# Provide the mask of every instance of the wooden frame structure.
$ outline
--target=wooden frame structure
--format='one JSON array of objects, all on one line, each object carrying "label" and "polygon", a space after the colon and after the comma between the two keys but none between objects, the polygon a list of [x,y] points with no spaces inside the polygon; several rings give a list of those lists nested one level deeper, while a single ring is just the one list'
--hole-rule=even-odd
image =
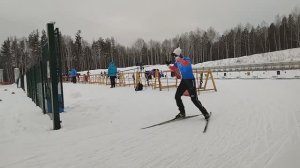
[{"label": "wooden frame structure", "polygon": [[[217,91],[216,85],[211,70],[201,71],[203,70],[194,70],[193,73],[195,74],[195,78],[197,86],[197,91],[199,95],[200,91],[210,91],[212,90]],[[179,82],[178,83],[179,78],[178,80],[176,77],[174,77],[176,81],[175,84],[171,84],[170,86],[168,79],[169,79],[167,75],[166,80],[167,85],[164,85],[162,84],[161,75],[159,72],[160,71],[156,71],[154,86],[153,87],[154,89],[159,88],[160,92],[161,91],[166,88],[169,88],[167,89],[174,87],[176,88],[177,87]],[[212,84],[212,88],[210,88],[209,89],[208,84],[211,79]],[[169,70],[167,71],[162,71],[165,73],[171,73],[171,71]],[[204,81],[204,85],[203,87],[203,83]],[[205,77],[205,79],[202,78]]]},{"label": "wooden frame structure", "polygon": [[[174,76],[173,78],[170,70],[162,71],[156,70],[154,73],[154,78],[147,81],[146,76],[143,76],[144,72],[137,71],[135,72],[119,72],[117,79],[116,77],[116,82],[117,86],[123,87],[133,85],[135,89],[136,86],[139,82],[145,85],[143,87],[152,86],[152,89],[157,89],[158,87],[160,92],[164,89],[175,88],[178,86],[179,82],[180,79],[178,79]],[[216,85],[213,76],[212,72],[209,68],[209,70],[193,70],[196,82],[196,86],[198,94],[203,91],[210,91],[212,90],[217,91]],[[88,79],[90,80],[86,81],[85,82],[83,75],[79,77],[79,83],[100,84],[109,85],[110,83],[109,79],[106,75],[102,75],[98,74],[96,75],[90,75]],[[209,84],[210,82],[212,85],[211,87]],[[149,86],[148,84],[149,81]]]},{"label": "wooden frame structure", "polygon": [[[196,82],[198,85],[197,90],[199,94],[201,90],[202,91],[208,91],[212,90],[217,91],[216,85],[213,77],[212,72],[211,70],[201,71],[203,70],[194,70],[194,73],[196,73]],[[208,88],[208,83],[210,79],[212,83],[212,88]],[[203,84],[203,77],[205,77],[204,82],[204,86],[202,86]]]}]

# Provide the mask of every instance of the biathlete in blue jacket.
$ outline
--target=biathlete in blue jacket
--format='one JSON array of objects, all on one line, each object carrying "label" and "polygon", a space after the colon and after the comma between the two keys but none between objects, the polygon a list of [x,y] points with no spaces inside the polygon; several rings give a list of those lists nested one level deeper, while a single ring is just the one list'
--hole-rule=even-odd
[{"label": "biathlete in blue jacket", "polygon": [[176,91],[175,97],[176,103],[178,107],[180,112],[176,117],[177,118],[182,118],[186,117],[185,110],[181,97],[184,93],[187,90],[191,99],[194,104],[201,112],[204,116],[206,120],[208,120],[210,116],[209,114],[198,99],[196,88],[195,77],[194,77],[191,63],[191,59],[187,56],[183,56],[181,53],[181,49],[178,47],[173,51],[172,56],[173,56],[175,57],[175,61],[174,66],[178,69],[181,74],[181,81]]}]

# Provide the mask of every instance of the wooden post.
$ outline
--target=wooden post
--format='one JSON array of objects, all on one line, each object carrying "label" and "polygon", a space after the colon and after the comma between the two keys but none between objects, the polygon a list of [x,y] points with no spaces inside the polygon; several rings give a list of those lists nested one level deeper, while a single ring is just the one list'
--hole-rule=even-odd
[{"label": "wooden post", "polygon": [[[205,74],[203,71],[203,73],[205,76],[205,80],[204,87],[199,89],[202,91],[214,90],[217,91],[216,84],[215,84],[213,76],[211,70],[208,70],[208,72],[207,70]],[[212,81],[213,87],[213,89],[207,89],[207,84],[209,79],[213,80]],[[203,76],[202,74],[201,77]]]},{"label": "wooden post", "polygon": [[154,88],[155,90],[157,88],[157,84],[160,90],[161,92],[162,90],[162,84],[161,83],[159,70],[155,70],[155,77]]},{"label": "wooden post", "polygon": [[119,74],[119,86],[125,86],[125,79],[124,74],[125,73],[121,72]]},{"label": "wooden post", "polygon": [[138,71],[134,74],[136,74],[135,77],[135,83],[134,87],[136,88],[139,83],[141,83],[141,81],[140,72]]},{"label": "wooden post", "polygon": [[211,76],[212,81],[214,88],[215,91],[217,91],[216,85],[211,71],[210,69],[209,72]]}]

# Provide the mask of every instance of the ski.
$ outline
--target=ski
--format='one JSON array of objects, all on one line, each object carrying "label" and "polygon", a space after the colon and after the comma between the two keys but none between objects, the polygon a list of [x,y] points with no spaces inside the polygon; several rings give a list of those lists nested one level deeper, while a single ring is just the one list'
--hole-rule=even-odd
[{"label": "ski", "polygon": [[210,112],[210,116],[208,120],[206,120],[206,122],[203,132],[204,134],[206,131],[209,123],[210,117],[211,119],[212,112]]},{"label": "ski", "polygon": [[196,117],[200,115],[190,115],[192,116],[187,116],[184,118],[176,118],[169,120],[156,124],[142,128],[140,129],[145,129],[152,128],[153,127],[162,125],[176,121],[184,120],[190,118]]}]

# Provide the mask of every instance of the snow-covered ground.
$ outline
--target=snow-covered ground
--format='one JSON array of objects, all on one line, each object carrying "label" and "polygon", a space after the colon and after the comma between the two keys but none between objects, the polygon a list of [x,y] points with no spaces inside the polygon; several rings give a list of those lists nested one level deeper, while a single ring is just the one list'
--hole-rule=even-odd
[{"label": "snow-covered ground", "polygon": [[[105,85],[78,84],[64,83],[65,112],[61,113],[62,128],[56,131],[52,130],[52,122],[48,115],[43,115],[42,110],[38,107],[27,97],[25,92],[14,85],[0,85],[0,168],[44,168],[97,167],[110,168],[172,168],[176,167],[185,168],[209,167],[222,168],[260,167],[271,168],[298,168],[300,164],[300,107],[299,103],[300,95],[300,80],[274,79],[248,80],[235,79],[229,80],[215,79],[218,92],[201,92],[199,98],[204,106],[213,113],[207,133],[202,133],[205,122],[202,115],[197,117],[147,129],[142,128],[173,118],[178,112],[174,98],[175,88],[166,89],[162,91],[155,90],[146,86],[143,91],[135,92],[133,87],[117,87],[112,89]],[[199,114],[198,110],[193,104],[188,97],[183,97],[187,115]]]},{"label": "snow-covered ground", "polygon": [[[132,87],[119,87],[112,89],[107,86],[76,84],[64,84],[65,98],[65,112],[61,113],[62,129],[56,131],[52,131],[52,123],[48,115],[42,115],[42,110],[35,106],[22,90],[16,89],[16,85],[0,86],[0,147],[0,167],[6,168],[27,167],[35,168],[46,167],[90,167],[131,168],[152,167],[158,168],[177,167],[224,167],[228,168],[255,167],[279,168],[283,167],[296,168],[300,166],[300,135],[299,129],[300,123],[300,108],[299,104],[300,94],[300,80],[216,80],[218,92],[202,92],[199,97],[205,107],[213,113],[207,133],[202,133],[205,122],[202,116],[143,130],[141,128],[172,118],[178,113],[174,98],[174,89],[167,91],[160,91],[147,88],[143,91],[136,93]],[[183,97],[188,116],[200,113],[187,97]]]},{"label": "snow-covered ground", "polygon": [[300,48],[293,48],[295,49],[290,49],[272,52],[267,53],[255,54],[250,56],[246,56],[235,58],[212,61],[201,63],[196,65],[196,67],[209,66],[209,67],[218,66],[225,66],[240,65],[255,64],[270,63],[287,62],[300,61]]}]

